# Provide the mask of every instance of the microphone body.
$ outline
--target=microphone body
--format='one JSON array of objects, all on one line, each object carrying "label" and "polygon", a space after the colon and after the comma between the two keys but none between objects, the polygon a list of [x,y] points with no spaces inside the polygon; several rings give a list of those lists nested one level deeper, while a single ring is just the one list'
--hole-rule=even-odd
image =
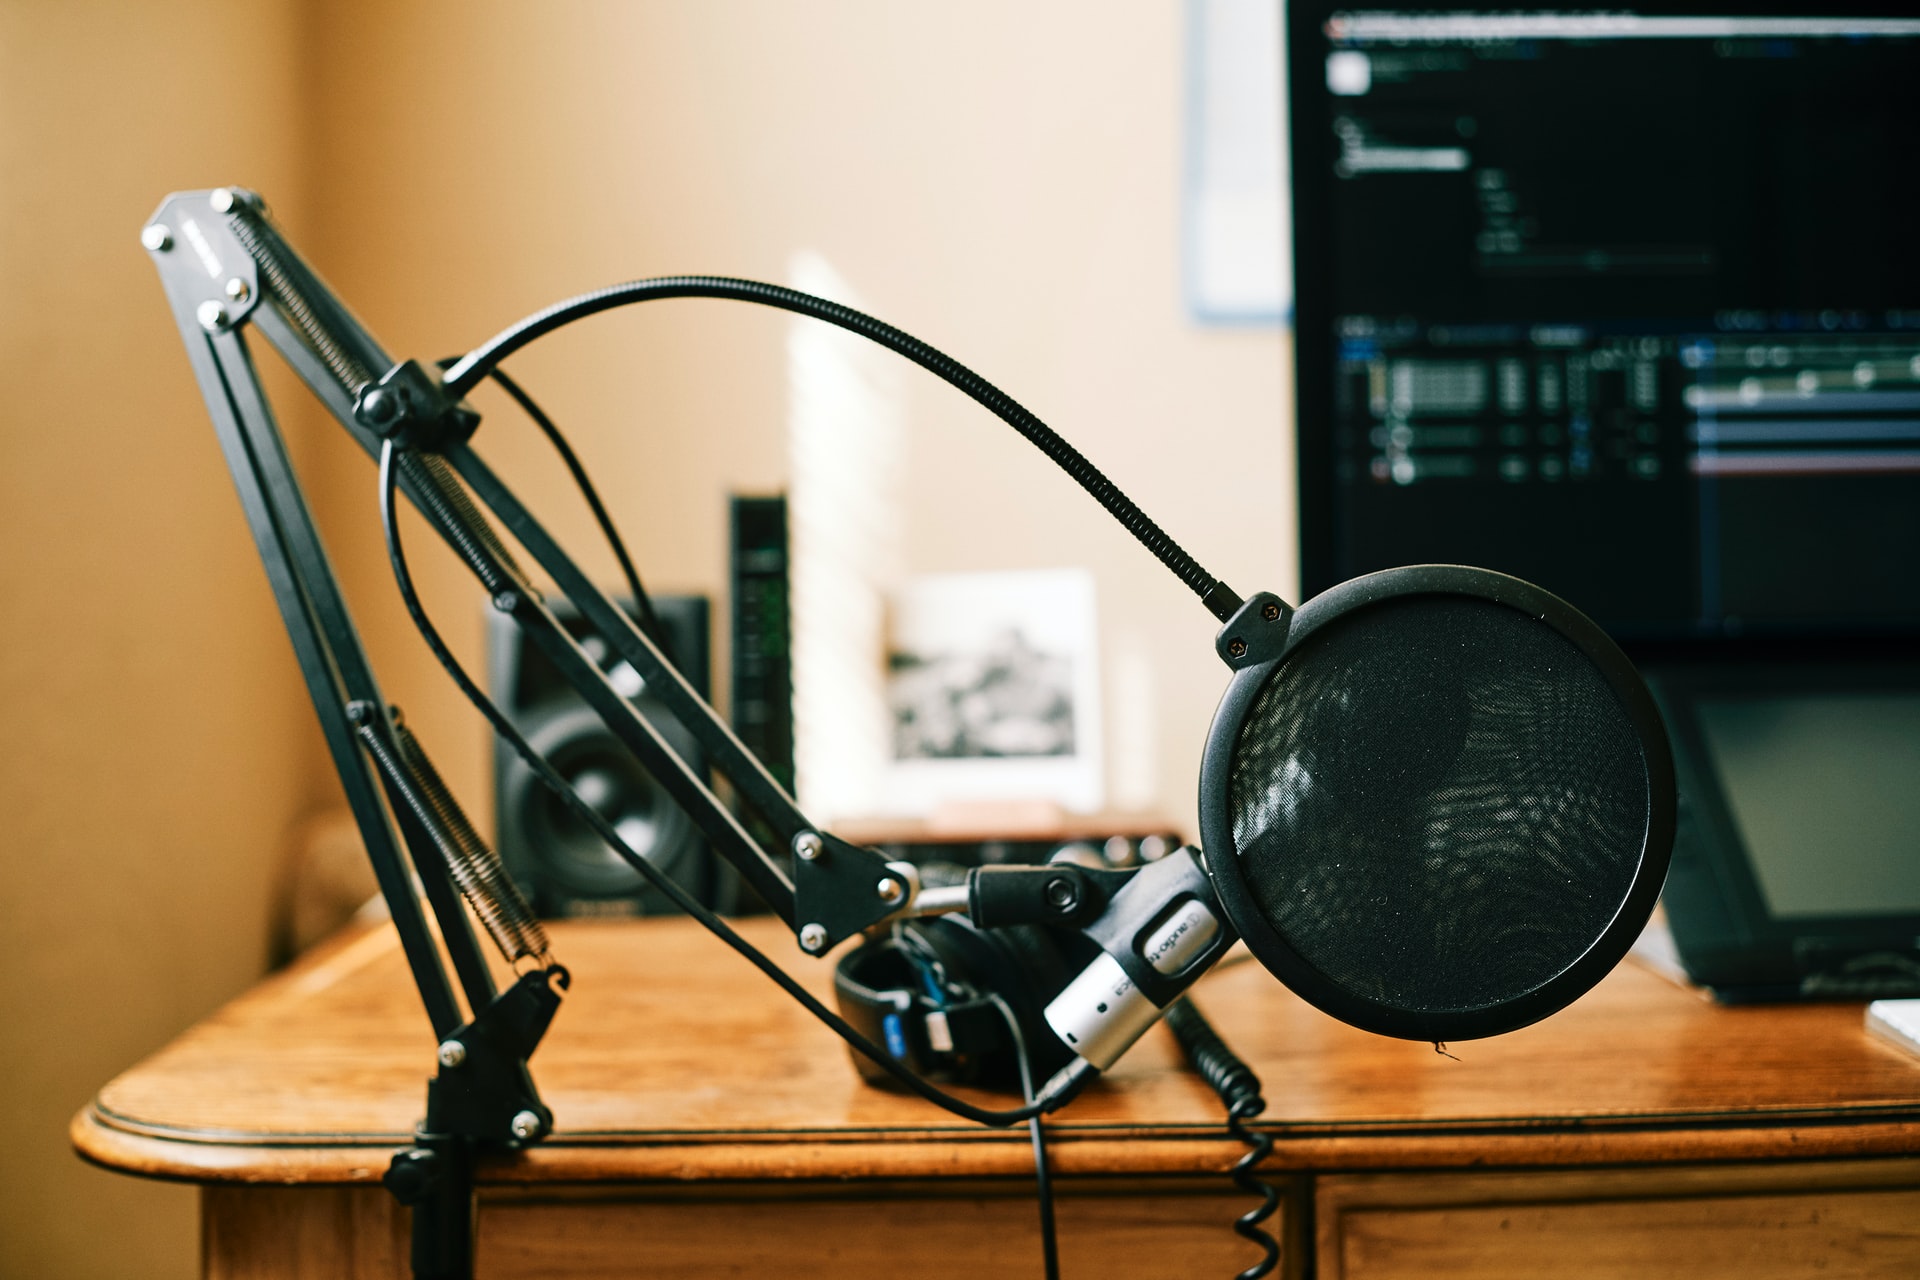
[{"label": "microphone body", "polygon": [[1112,897],[1105,911],[1083,931],[1101,945],[1099,953],[1045,1009],[1046,1023],[1081,1058],[1102,1071],[1112,1065],[1236,940],[1196,849],[1184,848],[1141,869]]}]

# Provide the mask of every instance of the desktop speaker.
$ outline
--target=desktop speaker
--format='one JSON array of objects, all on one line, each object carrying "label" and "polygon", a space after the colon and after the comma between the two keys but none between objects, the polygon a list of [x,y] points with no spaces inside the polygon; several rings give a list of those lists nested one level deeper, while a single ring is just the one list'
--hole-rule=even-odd
[{"label": "desktop speaker", "polygon": [[[714,859],[703,836],[662,787],[565,682],[541,653],[529,646],[511,619],[494,613],[489,617],[488,664],[491,695],[539,753],[610,821],[632,847],[709,907],[730,912],[737,892],[737,875]],[[544,785],[510,748],[496,741],[494,769],[498,850],[507,870],[543,917],[659,914],[673,907],[615,854]],[[705,777],[708,769],[697,741],[647,692],[641,679],[572,609],[555,605],[555,612],[622,693],[634,701],[695,771]],[[703,596],[654,596],[653,601],[673,660],[703,698],[710,687],[709,603]]]}]

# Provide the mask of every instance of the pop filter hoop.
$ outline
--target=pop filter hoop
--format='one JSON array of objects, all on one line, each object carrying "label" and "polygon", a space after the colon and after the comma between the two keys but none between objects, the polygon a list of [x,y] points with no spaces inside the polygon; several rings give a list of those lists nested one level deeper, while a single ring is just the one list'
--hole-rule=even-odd
[{"label": "pop filter hoop", "polygon": [[[1234,673],[1209,730],[1200,773],[1200,823],[1206,869],[1224,908],[1254,956],[1290,989],[1329,1015],[1371,1032],[1413,1040],[1456,1041],[1495,1035],[1525,1026],[1569,1005],[1615,966],[1645,926],[1663,884],[1672,844],[1676,802],[1672,760],[1660,714],[1632,663],[1594,622],[1555,595],[1508,575],[1460,566],[1410,566],[1359,577],[1316,596],[1291,614],[1266,610],[1285,638]],[[1379,766],[1381,755],[1413,762],[1412,771]],[[1396,668],[1377,692],[1365,688],[1383,668]],[[1434,731],[1450,741],[1408,743]],[[1293,905],[1317,895],[1333,907]]]}]

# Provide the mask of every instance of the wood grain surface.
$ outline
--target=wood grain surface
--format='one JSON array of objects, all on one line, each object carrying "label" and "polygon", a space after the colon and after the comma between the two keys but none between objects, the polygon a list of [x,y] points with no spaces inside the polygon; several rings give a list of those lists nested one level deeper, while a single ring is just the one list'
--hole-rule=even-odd
[{"label": "wood grain surface", "polygon": [[1813,1275],[1854,1277],[1858,1280],[1910,1280],[1920,1265],[1920,1159],[1643,1169],[1331,1176],[1316,1181],[1319,1280],[1390,1280],[1437,1275],[1473,1276],[1478,1280],[1525,1280],[1551,1274],[1591,1280],[1640,1280],[1648,1276],[1684,1276],[1692,1280],[1788,1280]]},{"label": "wood grain surface", "polygon": [[[1868,1037],[1860,1004],[1724,1008],[1629,962],[1559,1016],[1501,1038],[1435,1047],[1363,1034],[1312,1010],[1252,962],[1227,965],[1201,982],[1196,1001],[1265,1081],[1266,1125],[1279,1140],[1269,1168],[1319,1171],[1920,1154],[1920,1062]],[[858,1080],[839,1041],[696,924],[680,919],[559,924],[554,953],[574,971],[574,985],[532,1067],[558,1131],[536,1149],[487,1164],[482,1177],[492,1184],[719,1179],[879,1179],[1015,1176],[1031,1171],[1024,1131],[990,1131]],[[353,1183],[375,1179],[420,1115],[435,1045],[389,928],[344,938],[257,988],[103,1088],[72,1126],[83,1156],[126,1172],[210,1182]],[[1218,1100],[1181,1065],[1170,1035],[1157,1027],[1101,1081],[1051,1123],[1052,1148],[1063,1175],[1190,1174],[1225,1170],[1240,1150],[1223,1135]],[[773,921],[748,921],[745,931],[824,997],[831,965],[806,959]]]},{"label": "wood grain surface", "polygon": [[[530,1195],[487,1193],[481,1197],[475,1255],[476,1280],[626,1280],[640,1276],[670,1276],[678,1280],[767,1275],[792,1280],[841,1280],[909,1274],[929,1280],[972,1280],[984,1276],[1038,1274],[1042,1251],[1031,1183],[1001,1188],[913,1185],[878,1196],[760,1184],[736,1194],[644,1196],[549,1190]],[[207,1188],[203,1218],[205,1276],[210,1280],[401,1280],[408,1275],[407,1214],[382,1189],[370,1187],[289,1188],[227,1185]],[[1260,1250],[1226,1228],[1248,1204],[1215,1184],[1203,1189],[1138,1184],[1057,1198],[1056,1217],[1063,1274],[1086,1277],[1229,1275],[1259,1260]],[[1288,1264],[1275,1280],[1298,1280],[1298,1269]],[[1283,1214],[1299,1220],[1296,1191]]]}]

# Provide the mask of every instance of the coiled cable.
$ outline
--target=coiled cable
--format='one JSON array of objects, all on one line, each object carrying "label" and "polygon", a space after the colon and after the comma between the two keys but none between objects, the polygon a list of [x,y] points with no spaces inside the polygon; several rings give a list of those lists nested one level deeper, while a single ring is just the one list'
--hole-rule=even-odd
[{"label": "coiled cable", "polygon": [[1273,1138],[1250,1127],[1245,1123],[1265,1110],[1259,1078],[1245,1062],[1235,1055],[1189,999],[1182,998],[1167,1008],[1165,1018],[1190,1064],[1227,1106],[1227,1130],[1250,1149],[1229,1171],[1234,1184],[1262,1202],[1235,1220],[1234,1231],[1262,1248],[1263,1260],[1237,1274],[1236,1280],[1259,1280],[1273,1272],[1279,1260],[1279,1243],[1260,1225],[1278,1209],[1279,1190],[1255,1176],[1256,1167],[1272,1152]]}]

